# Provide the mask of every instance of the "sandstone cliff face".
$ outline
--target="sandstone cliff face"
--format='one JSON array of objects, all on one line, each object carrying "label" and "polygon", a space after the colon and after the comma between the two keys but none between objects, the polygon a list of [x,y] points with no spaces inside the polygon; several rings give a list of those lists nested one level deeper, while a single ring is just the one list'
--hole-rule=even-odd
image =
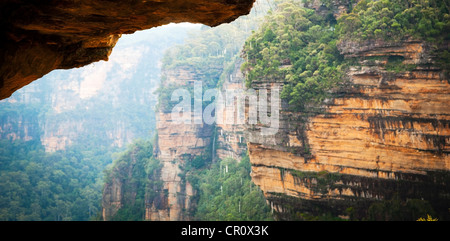
[{"label": "sandstone cliff face", "polygon": [[64,69],[80,67],[93,62],[107,59],[120,36],[140,30],[152,28],[173,22],[186,22],[201,23],[214,26],[225,22],[229,22],[242,15],[248,14],[254,0],[228,0],[208,1],[204,0],[150,1],[100,1],[96,0],[84,1],[53,1],[9,0],[0,2],[1,47],[0,52],[0,99],[9,97],[15,91],[55,69]]},{"label": "sandstone cliff face", "polygon": [[36,116],[32,116],[28,117],[28,116],[17,115],[15,112],[12,116],[2,116],[0,123],[0,139],[6,139],[14,141],[17,140],[21,140],[28,141],[40,138],[39,137],[40,131],[38,123]]},{"label": "sandstone cliff face", "polygon": [[[217,138],[216,143],[217,143],[215,152],[218,159],[224,159],[230,157],[240,161],[240,157],[246,153],[247,149],[245,134],[245,126],[237,122],[237,105],[234,103],[228,106],[226,101],[217,103],[216,109],[222,112],[222,116],[224,120],[227,120],[227,116],[232,115],[234,120],[231,124],[225,121],[216,124]],[[225,99],[226,91],[236,91],[244,89],[244,78],[240,70],[241,60],[239,60],[234,63],[234,67],[230,74],[226,76],[221,90]]]},{"label": "sandstone cliff face", "polygon": [[[194,190],[185,177],[187,175],[183,170],[192,159],[205,153],[207,148],[210,146],[213,139],[213,126],[205,124],[195,124],[194,108],[190,112],[186,112],[193,120],[189,123],[178,123],[172,117],[171,110],[165,110],[162,107],[157,114],[157,121],[156,128],[158,136],[155,152],[155,156],[162,164],[160,180],[164,183],[159,198],[146,206],[146,220],[161,221],[170,221],[189,220],[189,215],[186,215],[191,206],[191,199],[194,194]],[[161,84],[163,89],[170,85],[175,85],[181,88],[186,88],[199,78],[193,68],[180,66],[176,68],[163,71],[164,80]]]},{"label": "sandstone cliff face", "polygon": [[[157,129],[158,137],[154,155],[162,164],[160,179],[163,185],[160,196],[152,202],[147,202],[145,220],[168,221],[187,220],[191,218],[189,211],[195,208],[196,203],[193,199],[196,192],[186,178],[190,173],[185,171],[186,168],[193,159],[202,156],[210,158],[213,162],[218,159],[233,158],[239,161],[246,152],[247,148],[244,131],[245,126],[235,121],[231,123],[224,122],[211,125],[205,124],[204,120],[200,117],[202,124],[195,124],[197,118],[194,114],[194,107],[188,115],[192,117],[191,123],[176,123],[172,116],[171,110],[160,109],[157,115]],[[204,78],[196,70],[189,66],[177,66],[176,68],[165,70],[163,74],[162,89],[175,85],[180,88],[192,88],[195,82]],[[241,90],[245,87],[240,67],[242,61],[238,60],[234,64],[231,72],[225,78],[220,90],[225,98],[227,91]],[[237,118],[236,104],[223,101],[216,105],[216,111],[221,111],[224,119],[230,116]]]},{"label": "sandstone cliff face", "polygon": [[[294,113],[287,111],[282,103],[280,131],[272,138],[262,138],[252,128],[248,128],[249,144],[249,155],[252,165],[252,177],[254,182],[261,187],[280,219],[291,219],[299,212],[312,212],[316,209],[328,210],[336,215],[345,215],[345,208],[354,207],[360,217],[366,215],[368,206],[374,201],[389,200],[397,195],[401,200],[416,199],[424,199],[433,204],[442,217],[448,217],[448,204],[450,160],[450,118],[450,83],[432,61],[430,49],[426,43],[411,40],[393,44],[380,41],[361,43],[344,42],[339,45],[340,50],[346,57],[355,59],[357,63],[347,73],[349,80],[346,86],[332,99],[326,101],[323,112],[315,113]],[[387,67],[393,60],[409,66],[410,69],[394,72]],[[252,87],[258,89],[267,88],[271,85],[284,85],[273,80],[272,83],[255,83]]]},{"label": "sandstone cliff face", "polygon": [[162,198],[163,202],[158,204],[152,203],[146,210],[146,220],[161,221],[171,221],[188,220],[190,216],[186,216],[185,210],[189,209],[191,204],[190,199],[194,195],[194,191],[189,183],[185,179],[182,174],[184,166],[195,157],[200,155],[205,152],[206,147],[210,145],[212,133],[212,127],[204,124],[174,124],[169,113],[159,113],[159,117],[157,121],[158,141],[158,148],[155,154],[162,164],[161,175],[161,180],[163,183]]}]

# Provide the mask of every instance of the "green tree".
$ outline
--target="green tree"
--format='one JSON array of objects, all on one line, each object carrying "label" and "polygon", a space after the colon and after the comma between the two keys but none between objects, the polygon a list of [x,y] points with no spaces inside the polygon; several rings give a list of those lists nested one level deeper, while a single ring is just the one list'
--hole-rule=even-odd
[{"label": "green tree", "polygon": [[[268,15],[260,29],[253,34],[245,43],[243,51],[246,61],[241,68],[245,74],[247,87],[251,87],[252,81],[263,81],[267,79],[277,79],[286,83],[281,94],[282,98],[287,100],[292,108],[296,110],[303,110],[308,106],[319,104],[326,98],[330,96],[330,90],[343,81],[343,59],[336,47],[337,37],[333,27],[335,23],[332,19],[318,16],[313,10],[303,8],[294,2],[287,1],[279,5],[277,10]],[[359,22],[353,22],[354,17],[348,16],[347,21],[352,23],[347,27],[351,29],[357,28]]]},{"label": "green tree", "polygon": [[243,221],[260,220],[272,220],[270,210],[260,189],[252,183],[250,175],[251,167],[248,156],[244,156],[240,162],[232,159],[221,160],[215,163],[208,169],[205,169],[189,174],[188,179],[198,191],[198,201],[197,208],[194,212],[195,219],[200,220],[211,220],[234,221],[239,220]]}]

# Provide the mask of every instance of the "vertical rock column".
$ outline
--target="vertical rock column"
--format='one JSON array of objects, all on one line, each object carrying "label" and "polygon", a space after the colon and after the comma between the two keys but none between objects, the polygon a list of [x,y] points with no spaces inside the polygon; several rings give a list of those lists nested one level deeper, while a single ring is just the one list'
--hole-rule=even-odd
[{"label": "vertical rock column", "polygon": [[[190,199],[194,194],[193,188],[186,180],[186,174],[183,169],[193,157],[201,155],[210,144],[212,135],[212,126],[204,124],[194,124],[194,118],[192,118],[190,123],[178,123],[172,119],[171,113],[171,109],[167,110],[160,109],[157,115],[157,125],[158,139],[155,154],[162,164],[161,175],[161,180],[163,183],[163,189],[160,193],[160,198],[148,205],[146,212],[146,219],[151,220],[169,221],[186,220],[190,218],[185,215],[191,204]],[[195,71],[187,67],[178,67],[164,72],[165,79],[162,84],[162,88],[166,88],[170,85],[175,85],[180,88],[187,87],[192,84],[197,79]],[[194,117],[193,107],[190,115]],[[172,93],[168,93],[170,98]]]}]

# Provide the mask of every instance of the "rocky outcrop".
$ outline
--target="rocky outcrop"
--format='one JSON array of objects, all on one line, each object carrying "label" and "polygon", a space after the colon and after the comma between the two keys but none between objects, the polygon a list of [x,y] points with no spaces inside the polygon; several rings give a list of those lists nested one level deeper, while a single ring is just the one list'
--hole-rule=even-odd
[{"label": "rocky outcrop", "polygon": [[[249,155],[252,165],[252,177],[254,182],[260,186],[280,219],[289,219],[298,218],[300,213],[314,214],[327,212],[345,217],[350,207],[354,210],[353,214],[360,218],[367,216],[368,207],[374,203],[398,198],[406,202],[411,199],[424,200],[430,203],[441,218],[448,218],[450,154],[450,81],[444,78],[443,72],[434,63],[430,48],[425,42],[407,40],[396,44],[380,41],[357,43],[342,42],[338,48],[348,58],[353,58],[356,64],[351,67],[347,74],[349,81],[332,99],[327,100],[321,111],[307,113],[299,113],[287,111],[285,103],[281,105],[280,131],[270,138],[261,138],[253,128],[248,128],[249,144]],[[271,83],[255,83],[252,87],[258,89],[268,88]],[[282,87],[284,83],[275,83]]]},{"label": "rocky outcrop", "polygon": [[81,1],[42,1],[20,0],[7,0],[0,3],[1,46],[0,51],[0,99],[7,98],[15,91],[55,69],[66,69],[78,67],[100,60],[107,60],[113,48],[121,35],[174,22],[186,22],[201,23],[214,26],[225,22],[229,22],[242,15],[248,14],[254,0],[229,0],[209,1],[205,0],[149,1],[101,1],[97,0]]},{"label": "rocky outcrop", "polygon": [[157,157],[162,164],[161,175],[161,181],[163,182],[161,203],[151,203],[146,210],[146,220],[161,221],[171,221],[188,220],[189,216],[185,213],[191,206],[190,198],[195,194],[191,185],[186,180],[186,174],[183,169],[192,159],[203,154],[211,142],[212,130],[212,126],[201,124],[174,124],[169,113],[159,113],[159,117],[157,121],[158,141],[158,147],[155,153]]},{"label": "rocky outcrop", "polygon": [[[155,201],[147,203],[145,219],[155,221],[172,221],[189,220],[188,210],[191,208],[191,199],[194,194],[194,190],[186,178],[187,173],[183,170],[194,158],[205,154],[206,150],[210,147],[213,136],[213,126],[205,124],[200,120],[200,124],[196,124],[195,118],[203,118],[194,116],[194,109],[189,112],[185,112],[188,116],[192,118],[189,123],[185,122],[178,123],[172,116],[171,109],[166,109],[160,106],[157,116],[156,128],[158,135],[155,151],[155,156],[162,164],[160,181],[164,184],[156,203]],[[177,88],[192,88],[195,81],[199,79],[195,70],[187,66],[180,66],[176,68],[164,70],[161,85],[163,90],[169,86],[177,86]]]},{"label": "rocky outcrop", "polygon": [[[109,221],[111,217],[113,217],[124,204],[123,197],[123,181],[116,177],[113,177],[111,181],[105,184],[103,191],[102,202],[102,216],[105,221]],[[136,193],[136,189],[134,193],[134,197]]]},{"label": "rocky outcrop", "polygon": [[144,216],[144,199],[147,197],[155,197],[155,192],[145,193],[147,189],[156,189],[157,184],[156,180],[158,180],[160,175],[159,170],[158,163],[152,159],[152,147],[149,143],[143,142],[134,142],[126,152],[122,153],[120,157],[115,161],[112,169],[105,172],[105,184],[103,188],[102,205],[102,216],[104,221],[117,220],[141,220]]}]

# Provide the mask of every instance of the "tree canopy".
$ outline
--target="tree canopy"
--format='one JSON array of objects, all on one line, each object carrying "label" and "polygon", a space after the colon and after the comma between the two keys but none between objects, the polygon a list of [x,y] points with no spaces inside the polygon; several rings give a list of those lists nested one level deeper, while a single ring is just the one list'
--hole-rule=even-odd
[{"label": "tree canopy", "polygon": [[251,83],[273,79],[286,83],[282,92],[282,98],[287,99],[292,109],[303,110],[309,105],[319,103],[329,96],[329,90],[336,86],[343,78],[343,59],[336,47],[337,37],[334,27],[334,21],[327,17],[320,16],[313,10],[304,8],[294,1],[289,1],[278,5],[277,10],[268,15],[262,27],[247,40],[244,46],[243,55],[247,60],[241,67],[246,76],[247,87],[251,87]]}]

